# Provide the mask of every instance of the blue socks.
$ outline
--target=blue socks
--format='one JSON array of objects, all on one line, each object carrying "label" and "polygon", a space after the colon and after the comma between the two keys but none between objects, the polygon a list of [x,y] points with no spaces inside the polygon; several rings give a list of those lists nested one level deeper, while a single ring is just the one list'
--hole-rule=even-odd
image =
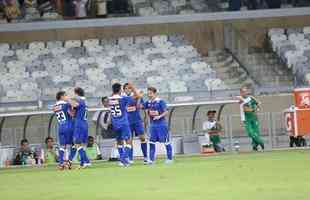
[{"label": "blue socks", "polygon": [[133,149],[131,145],[130,144],[130,150],[129,148],[128,152],[129,150],[128,157],[131,162],[133,159]]},{"label": "blue socks", "polygon": [[69,161],[72,161],[74,158],[76,154],[77,150],[73,145],[70,150]]},{"label": "blue socks", "polygon": [[149,144],[150,148],[149,157],[152,162],[155,161],[155,154],[156,148],[155,143],[151,143],[151,141]]},{"label": "blue socks", "polygon": [[143,142],[141,142],[141,148],[143,155],[143,156],[146,161],[147,157],[147,142],[145,141]]},{"label": "blue socks", "polygon": [[126,153],[124,148],[123,145],[119,145],[117,146],[119,155],[120,162],[122,162],[124,164],[128,163],[126,161]]},{"label": "blue socks", "polygon": [[78,150],[78,151],[80,158],[80,166],[83,166],[85,164],[91,163],[90,162],[83,147],[79,147]]},{"label": "blue socks", "polygon": [[133,150],[131,145],[130,144],[126,144],[125,147],[125,159],[129,158],[127,159],[131,160],[133,159]]},{"label": "blue socks", "polygon": [[172,160],[173,155],[172,146],[170,143],[166,143],[168,144],[165,144],[166,148],[167,159],[170,160]]},{"label": "blue socks", "polygon": [[58,160],[60,165],[63,165],[64,164],[64,160],[65,150],[64,148],[59,148],[58,154],[59,152]]},{"label": "blue socks", "polygon": [[[150,146],[150,151],[149,153],[150,157],[149,157],[152,162],[155,161],[156,146],[155,145],[157,144],[149,142]],[[167,143],[165,144],[167,157],[168,160],[172,160],[173,158],[173,154],[172,145],[169,143]]]}]

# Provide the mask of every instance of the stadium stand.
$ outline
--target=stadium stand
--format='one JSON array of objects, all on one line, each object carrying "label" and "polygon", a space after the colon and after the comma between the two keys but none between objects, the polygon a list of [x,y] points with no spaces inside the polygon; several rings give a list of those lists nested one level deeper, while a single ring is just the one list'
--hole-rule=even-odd
[{"label": "stadium stand", "polygon": [[28,44],[0,44],[1,75],[0,90],[2,102],[33,101],[38,99],[47,100],[53,100],[56,92],[60,89],[71,91],[74,86],[83,85],[89,97],[100,97],[109,94],[111,83],[115,81],[125,82],[131,79],[139,88],[144,89],[149,85],[155,86],[163,93],[171,93],[218,90],[237,88],[245,82],[251,83],[250,79],[246,77],[245,73],[228,53],[218,51],[210,52],[209,56],[205,58],[198,53],[196,49],[180,36],[159,35],[152,37],[126,37],[115,40],[88,39],[83,41],[77,40],[41,42],[32,42]]},{"label": "stadium stand", "polygon": [[270,38],[270,42],[272,49],[278,56],[281,60],[287,67],[289,69],[296,75],[297,85],[308,85],[310,82],[310,68],[309,70],[310,62],[310,27],[304,27],[302,28],[292,28],[284,29],[278,28],[270,29],[268,33],[268,37]]},{"label": "stadium stand", "polygon": [[274,8],[289,8],[294,7],[309,6],[309,1],[305,0],[294,1],[284,0],[267,0],[258,2],[256,1],[224,0],[215,0],[211,1],[197,0],[192,0],[188,1],[182,0],[144,0],[108,1],[104,0],[96,1],[89,0],[85,1],[72,1],[68,2],[64,1],[48,1],[50,0],[20,2],[13,0],[4,0],[0,2],[0,23],[8,23],[39,21],[52,21],[66,19],[74,19],[102,17],[117,17],[140,16],[171,15],[181,14],[182,15],[187,15],[197,13],[206,13],[222,11],[229,11],[248,10]]}]

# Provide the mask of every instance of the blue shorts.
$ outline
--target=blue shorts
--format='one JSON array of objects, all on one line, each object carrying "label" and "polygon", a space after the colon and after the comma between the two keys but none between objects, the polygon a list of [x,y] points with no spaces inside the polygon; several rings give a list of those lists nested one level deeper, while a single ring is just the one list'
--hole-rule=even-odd
[{"label": "blue shorts", "polygon": [[87,144],[88,138],[88,124],[86,123],[84,124],[76,124],[76,127],[75,125],[73,136],[75,145],[76,144]]},{"label": "blue shorts", "polygon": [[59,143],[61,146],[66,145],[71,145],[73,142],[73,127],[69,129],[59,128],[58,135],[59,139]]},{"label": "blue shorts", "polygon": [[118,126],[112,125],[113,127],[113,131],[115,132],[116,136],[116,140],[119,141],[129,140],[131,137],[131,132],[129,124],[124,124],[120,125],[116,125]]},{"label": "blue shorts", "polygon": [[143,135],[145,131],[144,132],[144,127],[143,122],[139,121],[140,122],[137,122],[130,124],[130,129],[132,134],[134,134],[134,136],[138,136]]},{"label": "blue shorts", "polygon": [[165,124],[166,125],[162,125],[154,126],[150,125],[149,131],[150,135],[150,137],[149,141],[154,143],[157,142],[164,143],[168,143],[170,141],[169,134],[168,126]]}]

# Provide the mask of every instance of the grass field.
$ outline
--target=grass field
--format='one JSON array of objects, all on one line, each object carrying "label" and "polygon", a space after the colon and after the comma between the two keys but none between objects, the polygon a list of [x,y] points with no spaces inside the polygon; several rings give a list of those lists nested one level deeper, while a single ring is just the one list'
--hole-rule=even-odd
[{"label": "grass field", "polygon": [[53,168],[27,169],[6,169],[0,170],[0,200],[45,200],[49,199],[58,200],[72,199],[77,200],[83,199],[120,200],[126,199],[131,200],[176,200],[194,200],[198,199],[215,200],[290,200],[294,199],[303,200],[310,200],[310,150],[295,150],[293,151],[279,151],[259,153],[235,154],[227,154],[209,157],[178,157],[173,165],[165,165],[162,160],[152,166],[144,166],[138,161],[131,168],[120,168],[114,163],[99,163],[86,170],[58,171]]}]

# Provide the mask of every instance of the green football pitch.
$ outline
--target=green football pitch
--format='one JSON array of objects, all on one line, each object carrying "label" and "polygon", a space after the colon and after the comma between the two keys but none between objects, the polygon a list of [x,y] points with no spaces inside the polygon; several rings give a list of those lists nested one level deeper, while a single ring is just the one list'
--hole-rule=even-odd
[{"label": "green football pitch", "polygon": [[205,157],[177,157],[175,163],[166,166],[161,159],[155,165],[147,166],[138,161],[132,166],[128,168],[119,168],[116,163],[105,162],[96,164],[90,168],[82,170],[58,171],[53,167],[45,168],[0,169],[0,200],[64,200],[68,199],[77,200],[90,200],[94,199],[107,200],[188,200],[199,200],[203,199],[210,200],[290,200],[310,200],[310,150],[292,150],[290,151],[278,151],[259,153],[227,154]]}]

